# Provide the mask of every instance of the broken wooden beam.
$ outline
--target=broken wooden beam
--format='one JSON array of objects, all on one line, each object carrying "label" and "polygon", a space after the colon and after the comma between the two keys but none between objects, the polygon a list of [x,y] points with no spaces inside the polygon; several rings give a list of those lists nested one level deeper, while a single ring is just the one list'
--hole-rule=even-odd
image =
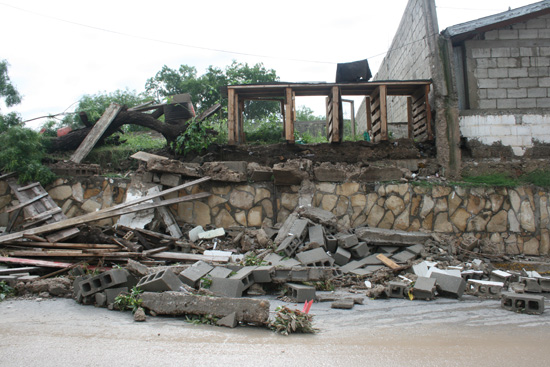
[{"label": "broken wooden beam", "polygon": [[0,257],[0,263],[6,263],[26,265],[30,265],[43,267],[64,268],[74,265],[71,263],[59,262],[40,260],[30,259],[11,257]]},{"label": "broken wooden beam", "polygon": [[53,248],[76,249],[116,249],[120,250],[121,247],[116,245],[110,244],[96,244],[74,243],[60,243],[44,242],[22,241],[9,241],[4,243],[5,245],[25,247],[34,247]]},{"label": "broken wooden beam", "polygon": [[203,260],[201,261],[213,262],[226,263],[230,261],[230,256],[211,256],[195,254],[184,253],[176,252],[160,252],[160,253],[149,255],[149,257],[159,260],[184,261],[194,261],[192,262]]},{"label": "broken wooden beam", "polygon": [[28,201],[20,203],[21,204],[16,205],[5,211],[6,213],[10,213],[14,211],[25,207],[32,204],[37,201],[49,195],[47,194],[49,193],[46,193],[39,195]]}]

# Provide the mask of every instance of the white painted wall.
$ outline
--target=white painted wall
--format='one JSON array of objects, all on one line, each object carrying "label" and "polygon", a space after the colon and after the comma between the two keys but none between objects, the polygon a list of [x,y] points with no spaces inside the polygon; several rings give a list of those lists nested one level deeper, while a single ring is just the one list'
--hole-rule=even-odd
[{"label": "white painted wall", "polygon": [[516,115],[508,114],[506,115],[474,115],[460,116],[460,127],[461,135],[469,139],[478,139],[481,143],[489,145],[499,141],[506,146],[511,146],[513,151],[516,156],[524,156],[525,150],[533,146],[533,139],[541,142],[550,143],[550,114],[534,114]]}]

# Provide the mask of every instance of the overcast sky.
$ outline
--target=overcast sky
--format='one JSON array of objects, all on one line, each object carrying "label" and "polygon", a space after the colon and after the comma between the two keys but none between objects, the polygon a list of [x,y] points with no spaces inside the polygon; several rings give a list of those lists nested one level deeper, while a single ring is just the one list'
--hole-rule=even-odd
[{"label": "overcast sky", "polygon": [[[8,110],[0,101],[1,112],[17,111],[25,119],[74,110],[74,105],[82,95],[126,89],[142,92],[147,79],[154,76],[164,65],[177,69],[181,64],[195,66],[200,76],[209,65],[223,68],[234,60],[251,64],[262,62],[268,68],[275,69],[282,80],[291,82],[314,81],[334,82],[337,63],[368,59],[374,75],[390,45],[408,0],[352,0],[327,1],[323,0],[233,1],[186,1],[158,0],[153,2],[118,0],[72,1],[58,0],[0,0],[0,60],[5,59],[10,63],[9,76],[23,97],[21,104]],[[536,1],[506,0],[436,0],[440,31],[449,26],[529,4]],[[322,98],[315,101],[298,99],[297,104],[306,104],[322,115],[324,110]],[[43,120],[28,125],[36,128]]]}]

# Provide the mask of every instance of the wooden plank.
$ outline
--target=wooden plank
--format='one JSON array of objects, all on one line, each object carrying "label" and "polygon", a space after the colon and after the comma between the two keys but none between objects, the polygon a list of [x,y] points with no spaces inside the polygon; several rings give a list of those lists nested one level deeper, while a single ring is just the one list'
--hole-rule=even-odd
[{"label": "wooden plank", "polygon": [[6,245],[10,245],[26,247],[34,247],[55,248],[78,249],[120,249],[120,247],[116,245],[108,244],[93,244],[71,243],[59,243],[45,242],[23,241],[9,241],[4,244]]},{"label": "wooden plank", "polygon": [[141,161],[148,162],[151,160],[168,160],[169,158],[162,156],[157,155],[141,151],[136,153],[129,157]]},{"label": "wooden plank", "polygon": [[0,275],[8,275],[18,273],[28,273],[39,272],[43,270],[44,269],[40,267],[36,267],[32,266],[34,267],[20,267],[16,268],[0,269]]},{"label": "wooden plank", "polygon": [[46,193],[44,194],[42,194],[30,200],[19,204],[5,211],[6,213],[10,213],[18,209],[23,208],[34,203],[47,196],[49,195]]},{"label": "wooden plank", "polygon": [[340,117],[342,117],[340,91],[337,86],[331,88],[332,100],[332,105],[333,117],[332,122],[333,126],[331,139],[329,142],[333,143],[337,143],[342,141],[342,135],[341,126],[343,122]]},{"label": "wooden plank", "polygon": [[0,236],[0,243],[21,238],[26,235],[32,235],[50,232],[82,224],[108,218],[136,211],[151,209],[161,206],[165,206],[187,201],[203,198],[210,196],[210,193],[200,193],[163,201],[158,203],[143,204],[131,207],[108,211],[100,211],[73,218],[67,219],[63,221],[42,226],[2,236]]},{"label": "wooden plank", "polygon": [[51,234],[47,235],[46,238],[49,242],[58,242],[69,239],[81,232],[76,227],[74,228],[68,228],[58,232]]},{"label": "wooden plank", "polygon": [[192,254],[176,252],[161,252],[159,253],[150,255],[149,257],[155,259],[163,260],[182,261],[209,261],[207,262],[213,261],[221,263],[225,263],[229,262],[230,256],[209,256],[196,254]]},{"label": "wooden plank", "polygon": [[49,209],[51,210],[38,214],[38,215],[26,218],[24,219],[27,221],[41,220],[43,218],[61,212],[62,210],[61,208],[57,207],[58,208]]},{"label": "wooden plank", "polygon": [[413,139],[414,137],[413,124],[413,118],[412,103],[412,99],[409,95],[409,97],[407,97],[407,119],[408,137],[409,139]]},{"label": "wooden plank", "polygon": [[216,104],[210,107],[205,111],[199,115],[196,119],[196,121],[200,122],[208,118],[214,114],[222,108],[220,107],[222,107],[220,103],[216,103]]},{"label": "wooden plank", "polygon": [[0,257],[0,263],[6,263],[15,264],[28,265],[44,267],[63,268],[69,267],[73,265],[72,263],[58,262],[49,261],[41,260],[37,260],[21,258],[9,257]]},{"label": "wooden plank", "polygon": [[90,152],[114,119],[115,119],[122,107],[118,104],[112,103],[105,111],[101,117],[96,123],[92,129],[69,160],[75,163],[80,163]]},{"label": "wooden plank", "polygon": [[372,117],[371,100],[369,96],[366,96],[365,99],[366,112],[367,126],[367,130],[370,134],[372,127]]},{"label": "wooden plank", "polygon": [[379,254],[375,257],[378,259],[384,263],[384,264],[392,269],[396,269],[399,268],[399,265],[392,260],[388,258],[384,255],[383,254]]},{"label": "wooden plank", "polygon": [[32,183],[26,186],[18,188],[17,191],[23,191],[39,186],[40,184],[39,182],[35,182],[33,183]]},{"label": "wooden plank", "polygon": [[285,91],[285,129],[284,127],[285,133],[285,140],[290,143],[294,143],[295,140],[294,135],[294,124],[295,114],[294,107],[295,109],[294,102],[294,97],[292,88],[286,88]]},{"label": "wooden plank", "polygon": [[384,140],[388,140],[387,117],[387,87],[386,85],[382,85],[378,88],[380,88],[380,108],[381,130],[381,139]]},{"label": "wooden plank", "polygon": [[47,251],[11,251],[10,254],[11,256],[30,257],[59,257],[90,258],[110,258],[108,259],[117,258],[140,257],[143,255],[141,253],[133,252],[121,252],[99,253],[84,253],[78,250],[55,251],[49,250]]},{"label": "wooden plank", "polygon": [[164,247],[160,247],[147,250],[142,252],[143,256],[148,257],[151,255],[166,251],[170,248],[167,246],[162,246]]}]

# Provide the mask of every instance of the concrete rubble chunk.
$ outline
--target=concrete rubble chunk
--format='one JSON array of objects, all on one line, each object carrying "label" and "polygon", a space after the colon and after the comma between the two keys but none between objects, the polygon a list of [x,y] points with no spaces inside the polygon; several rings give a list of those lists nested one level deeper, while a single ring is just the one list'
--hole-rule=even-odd
[{"label": "concrete rubble chunk", "polygon": [[339,234],[336,236],[338,240],[338,246],[345,249],[348,249],[355,246],[359,243],[359,241],[356,235],[352,234],[345,234],[341,233],[343,234]]},{"label": "concrete rubble chunk", "polygon": [[540,293],[542,292],[542,288],[539,283],[539,280],[536,278],[527,278],[524,277],[520,278],[520,283],[524,284],[524,288],[525,292],[532,293]]},{"label": "concrete rubble chunk", "polygon": [[353,299],[351,298],[344,298],[333,302],[331,305],[331,308],[336,309],[351,309],[354,307],[355,303]]},{"label": "concrete rubble chunk", "polygon": [[462,277],[454,276],[439,272],[433,272],[430,276],[430,278],[436,279],[436,285],[438,294],[442,296],[456,298],[460,298],[464,292],[466,288],[466,283]]},{"label": "concrete rubble chunk", "polygon": [[137,261],[130,259],[129,258],[127,264],[125,267],[129,272],[138,276],[142,277],[148,274],[149,270],[148,266],[144,265]]},{"label": "concrete rubble chunk", "polygon": [[201,239],[212,239],[217,237],[221,237],[225,235],[225,231],[224,228],[216,228],[216,229],[208,231],[198,233],[198,238]]},{"label": "concrete rubble chunk", "polygon": [[227,278],[232,272],[232,270],[224,267],[218,266],[214,267],[209,273],[208,276],[212,277],[213,278]]},{"label": "concrete rubble chunk", "polygon": [[223,278],[212,278],[212,283],[209,289],[210,291],[219,296],[224,297],[237,298],[241,297],[244,290],[243,282],[239,279]]},{"label": "concrete rubble chunk", "polygon": [[191,314],[194,315],[211,315],[220,318],[236,313],[236,321],[246,323],[264,324],[268,323],[270,302],[266,300],[262,300],[246,298],[211,297],[206,296],[190,295],[179,292],[169,292],[157,293],[145,292],[141,295],[142,301],[142,307],[154,312],[158,315],[183,316]]},{"label": "concrete rubble chunk", "polygon": [[217,321],[216,325],[221,326],[229,327],[230,328],[234,328],[238,325],[237,316],[236,312],[232,312],[232,313],[222,318]]},{"label": "concrete rubble chunk", "polygon": [[365,242],[361,242],[349,249],[351,253],[353,258],[358,259],[363,258],[370,253],[370,249],[367,243]]},{"label": "concrete rubble chunk", "polygon": [[419,244],[423,244],[431,238],[431,234],[420,232],[411,232],[370,227],[361,227],[355,229],[355,233],[359,239],[370,244],[380,244],[378,245],[390,244],[394,246],[406,246]]},{"label": "concrete rubble chunk", "polygon": [[199,238],[199,234],[204,232],[204,231],[203,227],[199,225],[199,226],[194,227],[193,229],[188,232],[189,240],[192,242],[196,242]]},{"label": "concrete rubble chunk", "polygon": [[310,220],[315,223],[320,224],[326,227],[331,228],[338,230],[341,228],[338,224],[338,219],[332,212],[324,210],[323,209],[311,206],[305,206],[300,208],[296,211],[301,217],[306,218]]},{"label": "concrete rubble chunk", "polygon": [[326,250],[326,244],[325,239],[324,230],[322,225],[313,225],[315,226],[310,226],[308,229],[308,234],[310,243],[316,243],[318,244]]},{"label": "concrete rubble chunk", "polygon": [[436,287],[436,279],[432,278],[422,277],[418,277],[412,289],[414,299],[427,300],[431,300],[435,298],[434,294]]},{"label": "concrete rubble chunk", "polygon": [[202,277],[206,276],[209,272],[213,270],[214,267],[208,264],[203,261],[198,261],[180,273],[180,279],[186,284],[191,287],[196,287]]},{"label": "concrete rubble chunk", "polygon": [[144,322],[146,321],[146,317],[144,309],[142,307],[138,307],[138,308],[134,314],[134,321],[139,322]]}]

